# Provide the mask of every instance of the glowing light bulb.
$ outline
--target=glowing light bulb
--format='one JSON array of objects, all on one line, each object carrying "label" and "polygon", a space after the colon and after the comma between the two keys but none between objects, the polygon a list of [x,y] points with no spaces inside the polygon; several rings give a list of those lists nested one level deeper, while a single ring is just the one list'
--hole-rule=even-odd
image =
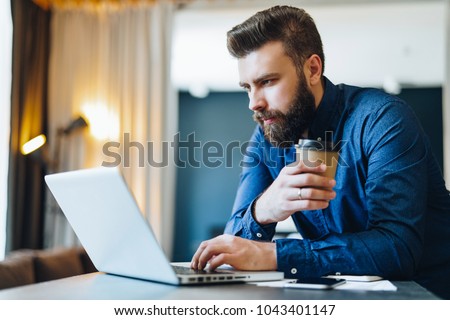
[{"label": "glowing light bulb", "polygon": [[24,155],[30,154],[31,153],[38,149],[46,143],[46,136],[43,134],[42,134],[35,137],[22,145],[21,149],[21,153]]},{"label": "glowing light bulb", "polygon": [[95,101],[93,102],[88,102],[83,105],[82,110],[89,124],[90,133],[98,140],[114,140],[118,139],[120,127],[119,123],[119,119],[116,113],[109,108],[104,102],[100,101]]}]

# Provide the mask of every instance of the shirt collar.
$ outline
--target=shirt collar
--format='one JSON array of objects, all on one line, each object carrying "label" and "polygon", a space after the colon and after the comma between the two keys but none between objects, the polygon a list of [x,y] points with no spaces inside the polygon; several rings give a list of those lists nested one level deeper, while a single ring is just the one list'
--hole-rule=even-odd
[{"label": "shirt collar", "polygon": [[342,103],[339,103],[340,97],[340,92],[339,88],[332,83],[328,78],[324,77],[324,93],[321,101],[318,107],[313,121],[309,129],[308,136],[309,139],[326,139],[325,134],[328,130],[334,132],[339,122],[342,111]]}]

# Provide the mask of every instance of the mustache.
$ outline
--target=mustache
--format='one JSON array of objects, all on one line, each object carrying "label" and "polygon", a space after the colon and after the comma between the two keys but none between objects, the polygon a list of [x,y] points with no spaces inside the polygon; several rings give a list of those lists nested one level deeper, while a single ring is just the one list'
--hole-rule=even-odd
[{"label": "mustache", "polygon": [[265,119],[267,119],[279,117],[281,112],[279,111],[261,111],[263,112],[256,111],[258,112],[254,112],[253,117],[254,120],[258,121],[262,121]]}]

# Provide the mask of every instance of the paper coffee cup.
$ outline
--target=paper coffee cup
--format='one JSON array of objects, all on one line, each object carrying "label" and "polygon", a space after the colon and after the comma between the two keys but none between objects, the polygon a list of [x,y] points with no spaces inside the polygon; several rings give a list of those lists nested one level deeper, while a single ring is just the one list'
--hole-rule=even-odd
[{"label": "paper coffee cup", "polygon": [[330,143],[326,143],[322,141],[305,139],[300,139],[297,145],[295,145],[296,151],[296,163],[301,161],[308,167],[315,167],[323,163],[326,165],[326,171],[319,174],[329,178],[334,179],[338,162],[339,156],[338,152],[333,150],[333,145]]}]

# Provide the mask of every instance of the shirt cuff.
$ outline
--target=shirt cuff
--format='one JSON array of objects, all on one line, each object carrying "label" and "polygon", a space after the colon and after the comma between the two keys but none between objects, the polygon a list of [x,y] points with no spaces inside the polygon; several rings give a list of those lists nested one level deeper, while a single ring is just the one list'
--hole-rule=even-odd
[{"label": "shirt cuff", "polygon": [[274,235],[275,231],[276,223],[271,223],[266,225],[262,225],[257,222],[254,218],[252,213],[252,209],[255,203],[259,197],[252,202],[245,213],[243,217],[243,226],[245,238],[253,240],[257,240],[270,241]]},{"label": "shirt cuff", "polygon": [[284,272],[285,278],[319,277],[323,275],[318,274],[317,262],[315,260],[309,245],[309,241],[304,239],[303,240],[295,239],[280,239],[275,241],[276,245],[277,263],[277,270]]}]

